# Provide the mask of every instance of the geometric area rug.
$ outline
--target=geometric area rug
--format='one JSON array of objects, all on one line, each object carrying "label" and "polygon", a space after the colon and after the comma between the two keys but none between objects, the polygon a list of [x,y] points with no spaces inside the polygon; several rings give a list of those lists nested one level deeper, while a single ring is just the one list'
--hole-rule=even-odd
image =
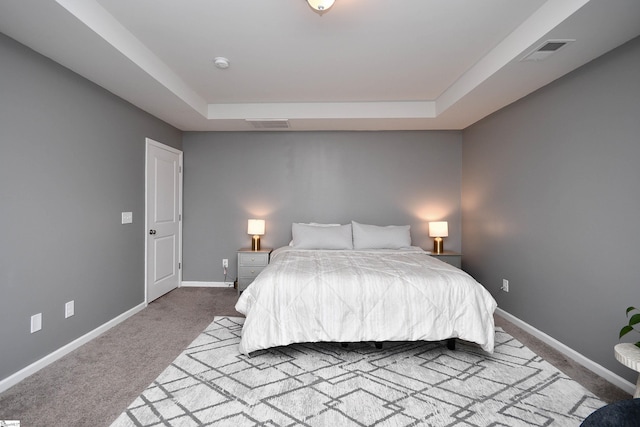
[{"label": "geometric area rug", "polygon": [[248,357],[239,353],[238,348],[244,317],[217,317],[206,329],[128,408],[111,427],[132,426],[388,426],[578,426],[592,412],[606,404],[499,328],[496,333],[494,354],[489,354],[474,344],[457,340],[455,351],[448,350],[444,342],[385,342],[381,350],[372,343],[352,343],[344,349],[339,343],[316,343],[298,344],[257,351]]}]

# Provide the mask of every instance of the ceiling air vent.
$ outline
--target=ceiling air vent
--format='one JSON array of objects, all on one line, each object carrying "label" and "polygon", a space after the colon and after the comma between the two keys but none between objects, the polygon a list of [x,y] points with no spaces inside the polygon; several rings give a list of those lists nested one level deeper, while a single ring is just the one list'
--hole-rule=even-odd
[{"label": "ceiling air vent", "polygon": [[288,119],[246,119],[246,122],[250,123],[255,129],[286,129],[290,128]]},{"label": "ceiling air vent", "polygon": [[565,39],[561,40],[548,40],[543,43],[535,49],[522,58],[521,61],[539,61],[545,59],[559,50],[568,44],[576,40],[572,39]]}]

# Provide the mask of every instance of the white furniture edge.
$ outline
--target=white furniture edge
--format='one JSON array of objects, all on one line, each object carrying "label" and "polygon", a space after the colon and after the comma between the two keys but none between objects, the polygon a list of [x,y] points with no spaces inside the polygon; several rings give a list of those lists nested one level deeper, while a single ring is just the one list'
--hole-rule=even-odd
[{"label": "white furniture edge", "polygon": [[[640,349],[633,343],[626,342],[624,343],[620,343],[614,346],[615,358],[622,364],[640,373]],[[640,374],[638,378],[635,391],[633,397],[636,398],[640,398]]]},{"label": "white furniture edge", "polygon": [[193,281],[182,281],[181,287],[221,287],[225,288],[234,286],[234,282],[215,282]]},{"label": "white furniture edge", "polygon": [[1,393],[50,364],[54,362],[115,326],[143,309],[147,306],[146,302],[143,302],[82,336],[56,350],[8,377],[0,381],[0,393]]},{"label": "white furniture edge", "polygon": [[[502,317],[544,342],[586,368],[628,393],[633,395],[636,389],[635,385],[599,364],[595,362],[543,332],[505,311],[496,307],[496,314]],[[613,357],[614,350],[612,346],[611,351]]]}]

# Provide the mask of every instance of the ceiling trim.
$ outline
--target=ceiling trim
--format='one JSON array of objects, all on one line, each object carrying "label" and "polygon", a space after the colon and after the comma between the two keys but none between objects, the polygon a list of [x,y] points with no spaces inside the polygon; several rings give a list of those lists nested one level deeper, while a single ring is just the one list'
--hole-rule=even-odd
[{"label": "ceiling trim", "polygon": [[150,76],[204,117],[207,117],[207,103],[174,72],[136,37],[99,4],[93,0],[55,0],[65,9]]},{"label": "ceiling trim", "polygon": [[[207,75],[209,62],[199,61],[183,75],[171,60],[191,60],[195,49],[206,51],[211,42],[189,45],[192,50],[176,51],[186,41],[178,36],[198,37],[198,30],[181,32],[181,25],[188,25],[189,10],[173,4],[171,0],[161,0],[155,18],[168,28],[155,26],[153,21],[145,20],[147,7],[153,7],[155,0],[132,4],[131,16],[127,16],[127,0],[113,0],[114,8],[111,12],[110,0],[3,0],[0,16],[2,32],[149,113],[182,130],[253,130],[244,119],[289,119],[293,130],[371,130],[462,129],[579,67],[640,34],[640,2],[625,0],[530,0],[527,14],[515,14],[513,7],[505,11],[498,5],[511,0],[495,0],[493,8],[484,10],[492,20],[509,23],[492,42],[479,45],[473,53],[474,61],[460,64],[450,79],[441,79],[436,89],[420,96],[420,91],[430,87],[429,75],[416,72],[426,65],[428,71],[449,69],[436,62],[424,64],[433,44],[443,47],[437,37],[443,26],[435,25],[432,31],[419,33],[425,40],[424,49],[408,44],[402,46],[410,53],[400,68],[386,74],[372,72],[370,81],[364,81],[352,99],[344,93],[322,94],[315,103],[313,91],[296,95],[295,88],[306,83],[298,81],[283,86],[291,90],[281,94],[269,84],[269,79],[288,78],[289,74],[268,67],[259,77],[266,83],[261,86],[251,82],[255,92],[244,91],[235,103],[232,87],[252,77],[253,67],[238,68],[241,74]],[[294,23],[300,35],[306,34],[306,25],[315,25],[310,34],[319,38],[327,27],[345,37],[365,31],[371,20],[363,19],[356,5],[326,22]],[[571,46],[549,60],[524,63],[519,60],[549,38],[577,40]],[[411,85],[393,95],[393,80],[387,88],[385,78],[402,79],[404,74]],[[252,7],[249,2],[241,6],[234,2],[226,11],[236,19],[242,19],[243,7]],[[478,28],[472,27],[458,35],[456,41],[477,34]],[[455,15],[459,6],[449,5],[437,11]],[[280,14],[289,13],[288,0],[279,0]],[[368,76],[366,67],[378,64],[374,61],[363,65],[358,75]],[[243,40],[222,40],[237,49]],[[336,87],[343,87],[346,80],[335,74]],[[218,97],[212,88],[222,86],[226,92]],[[216,12],[198,4],[192,10]],[[155,51],[153,41],[167,43]],[[176,9],[186,13],[173,20]],[[252,51],[251,62],[262,58]],[[391,22],[388,31],[397,31]],[[169,31],[179,31],[174,39]],[[253,96],[266,102],[251,101]]]},{"label": "ceiling trim", "polygon": [[261,103],[239,104],[208,104],[208,119],[238,119],[253,118],[257,117],[267,119],[283,118],[294,119],[330,119],[353,118],[369,118],[373,119],[388,118],[436,118],[436,106],[434,101],[411,101],[407,102],[340,102],[336,103],[328,102],[306,103]]},{"label": "ceiling trim", "polygon": [[200,96],[135,36],[94,0],[55,0],[60,5],[141,69],[207,120],[243,120],[248,117],[301,119],[388,118],[416,118],[429,119],[436,118],[521,54],[546,34],[586,4],[590,0],[556,0],[547,2],[440,95],[436,100],[376,102],[261,103],[225,104],[209,104]]},{"label": "ceiling trim", "polygon": [[591,0],[556,0],[548,1],[542,6],[508,36],[464,74],[438,97],[436,101],[437,110],[436,116],[440,115],[454,104],[460,100],[509,63],[520,56],[534,44],[589,2]]}]

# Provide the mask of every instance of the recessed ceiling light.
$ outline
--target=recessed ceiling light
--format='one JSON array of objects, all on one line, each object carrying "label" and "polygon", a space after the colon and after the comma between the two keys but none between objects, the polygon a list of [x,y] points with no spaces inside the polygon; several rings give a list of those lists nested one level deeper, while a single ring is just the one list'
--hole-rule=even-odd
[{"label": "recessed ceiling light", "polygon": [[215,66],[220,69],[226,69],[229,67],[230,63],[228,59],[223,57],[215,57],[213,61]]}]

